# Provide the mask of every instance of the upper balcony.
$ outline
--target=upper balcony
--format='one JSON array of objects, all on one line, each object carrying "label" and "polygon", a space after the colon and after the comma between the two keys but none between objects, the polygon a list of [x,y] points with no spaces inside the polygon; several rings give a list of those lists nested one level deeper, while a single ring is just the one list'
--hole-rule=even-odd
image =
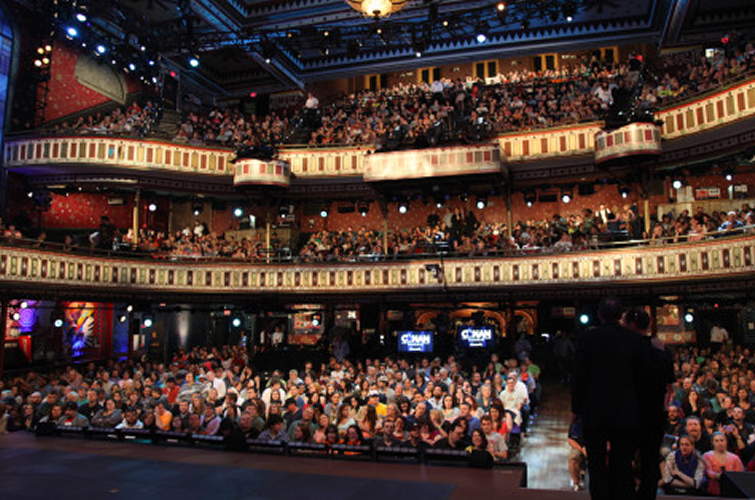
[{"label": "upper balcony", "polygon": [[750,233],[697,242],[639,246],[614,249],[537,255],[521,253],[496,256],[462,257],[437,254],[422,257],[416,260],[320,264],[273,264],[233,261],[161,260],[75,254],[56,250],[28,248],[7,244],[0,246],[0,291],[13,294],[26,293],[47,296],[66,295],[127,298],[172,297],[200,300],[210,297],[216,300],[232,297],[235,301],[265,296],[293,300],[336,299],[356,296],[394,298],[400,296],[404,300],[471,300],[475,298],[500,300],[504,297],[559,296],[577,299],[584,294],[611,292],[642,295],[699,291],[739,291],[751,289],[755,279],[755,235]]},{"label": "upper balcony", "polygon": [[[136,175],[148,173],[163,173],[214,176],[229,180],[240,175],[244,178],[236,184],[254,184],[256,179],[248,172],[261,171],[260,185],[287,186],[287,181],[281,177],[281,172],[300,179],[368,177],[372,173],[367,158],[374,151],[370,146],[342,147],[282,148],[279,156],[285,166],[265,164],[243,171],[243,164],[234,164],[235,152],[222,148],[185,145],[149,140],[137,140],[103,136],[37,136],[7,138],[4,151],[5,166],[11,169],[27,169],[31,167],[84,167],[111,168]],[[678,139],[682,139],[755,116],[755,78],[751,77],[746,81],[659,112],[656,117],[662,122],[661,136],[666,146]],[[510,164],[514,170],[524,169],[529,162],[579,157],[594,163],[595,137],[603,127],[602,121],[554,128],[513,132],[500,135],[493,140],[500,151],[501,162]],[[476,173],[480,166],[475,164],[458,174]],[[671,160],[682,158],[677,152]],[[694,146],[700,146],[700,141],[695,141]]]}]

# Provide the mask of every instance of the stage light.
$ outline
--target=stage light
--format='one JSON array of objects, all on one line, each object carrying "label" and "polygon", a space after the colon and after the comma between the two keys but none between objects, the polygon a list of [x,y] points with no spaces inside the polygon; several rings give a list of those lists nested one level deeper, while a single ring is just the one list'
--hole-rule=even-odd
[{"label": "stage light", "polygon": [[236,207],[233,212],[234,216],[239,218],[243,216],[244,215],[244,211],[243,208],[239,207]]},{"label": "stage light", "polygon": [[21,317],[21,314],[18,312],[14,312],[11,317],[14,321],[19,321]]},{"label": "stage light", "polygon": [[191,56],[188,61],[190,66],[193,68],[197,68],[200,64],[199,58],[196,56]]},{"label": "stage light", "polygon": [[152,59],[151,58],[148,62],[149,67],[150,66],[154,66],[155,65],[155,61]]},{"label": "stage light", "polygon": [[83,22],[82,23],[87,21],[87,16],[83,13],[78,13],[76,14],[76,18],[79,22]]},{"label": "stage light", "polygon": [[590,323],[590,317],[588,314],[584,313],[579,316],[579,320],[582,325],[586,325]]},{"label": "stage light", "polygon": [[41,67],[43,64],[41,60],[38,59],[34,61],[34,65],[37,67]]},{"label": "stage light", "polygon": [[672,187],[677,190],[682,188],[684,185],[684,184],[683,180],[679,179],[674,179],[672,182]]},{"label": "stage light", "polygon": [[64,323],[63,319],[59,318],[56,318],[53,323],[53,325],[55,328],[59,328],[63,327]]},{"label": "stage light", "polygon": [[96,52],[99,54],[104,54],[107,50],[106,46],[102,44],[98,44],[96,47]]},{"label": "stage light", "polygon": [[29,305],[27,301],[21,301],[19,305],[21,309],[27,309]]},{"label": "stage light", "polygon": [[201,212],[202,211],[197,208],[193,209],[193,214],[195,217],[200,215]]},{"label": "stage light", "polygon": [[126,310],[126,311],[130,313],[133,312],[133,305],[129,305],[131,304],[127,305]]},{"label": "stage light", "polygon": [[364,202],[365,203],[359,203],[358,206],[358,211],[362,217],[366,217],[369,211],[370,207],[368,203]]},{"label": "stage light", "polygon": [[484,210],[487,204],[487,200],[484,198],[482,198],[478,197],[476,204],[476,206],[478,210]]},{"label": "stage light", "polygon": [[693,313],[691,312],[687,312],[684,317],[684,318],[687,323],[691,323],[693,322],[695,318]]},{"label": "stage light", "polygon": [[152,318],[148,317],[146,318],[145,318],[143,322],[143,326],[146,328],[150,328],[153,326],[153,322]]},{"label": "stage light", "polygon": [[422,57],[422,53],[421,51],[417,51],[416,53],[415,51],[415,56],[416,58],[420,58]]},{"label": "stage light", "polygon": [[233,318],[232,322],[232,326],[235,328],[239,328],[241,326],[242,322],[240,318]]},{"label": "stage light", "polygon": [[323,218],[327,218],[329,213],[328,208],[324,206],[324,207],[321,208],[320,212],[320,216]]},{"label": "stage light", "polygon": [[45,48],[45,52],[51,52],[52,50],[52,46],[50,44],[46,44],[48,45],[45,45],[44,50]]},{"label": "stage light", "polygon": [[123,323],[127,321],[127,316],[125,315],[120,315],[119,318],[118,317],[120,323]]},{"label": "stage light", "polygon": [[35,194],[31,191],[26,193],[28,198],[32,198],[34,195]]},{"label": "stage light", "polygon": [[141,51],[144,52],[146,51],[146,47],[143,45],[141,45],[140,48]]},{"label": "stage light", "polygon": [[150,203],[148,206],[148,210],[151,212],[155,212],[157,209],[157,205],[154,203]]},{"label": "stage light", "polygon": [[437,200],[435,205],[437,209],[441,209],[443,206],[443,202],[439,200]]},{"label": "stage light", "polygon": [[724,176],[725,180],[730,182],[733,181],[735,173],[736,173],[734,168],[732,167],[728,167],[724,169]]},{"label": "stage light", "polygon": [[67,35],[72,38],[76,38],[77,37],[79,33],[77,29],[74,27],[68,27],[66,31]]},{"label": "stage light", "polygon": [[526,192],[525,191],[524,196],[525,203],[527,207],[533,207],[537,199],[537,197],[535,192]]},{"label": "stage light", "polygon": [[38,54],[43,55],[45,51],[43,47],[39,47],[37,50]]},{"label": "stage light", "polygon": [[566,18],[567,22],[571,23],[573,21],[573,17],[571,16],[567,16]]},{"label": "stage light", "polygon": [[506,6],[505,2],[498,2],[497,6],[496,7],[499,12],[502,12],[506,10]]},{"label": "stage light", "polygon": [[43,57],[41,62],[42,62],[43,65],[46,65],[50,63],[50,59],[47,57]]},{"label": "stage light", "polygon": [[486,42],[487,40],[487,35],[484,33],[481,32],[476,35],[476,42],[477,40],[478,44],[482,44]]},{"label": "stage light", "polygon": [[128,66],[129,70],[134,71],[136,70],[136,65],[134,63],[130,63]]},{"label": "stage light", "polygon": [[400,214],[406,214],[408,211],[408,203],[406,202],[400,202],[398,206],[398,210]]},{"label": "stage light", "polygon": [[627,199],[631,191],[629,187],[627,186],[620,186],[619,188],[619,192],[622,197],[622,198]]},{"label": "stage light", "polygon": [[573,196],[572,192],[567,190],[563,190],[561,194],[561,199],[563,203],[567,204],[571,202],[573,198]]}]

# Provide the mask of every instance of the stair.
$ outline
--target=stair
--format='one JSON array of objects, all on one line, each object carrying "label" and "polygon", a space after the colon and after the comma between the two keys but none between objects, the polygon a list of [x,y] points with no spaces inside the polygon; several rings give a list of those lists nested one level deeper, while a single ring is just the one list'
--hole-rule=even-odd
[{"label": "stair", "polygon": [[174,110],[169,110],[167,109],[162,111],[161,118],[153,130],[156,135],[172,140],[177,135],[181,118],[181,114]]}]

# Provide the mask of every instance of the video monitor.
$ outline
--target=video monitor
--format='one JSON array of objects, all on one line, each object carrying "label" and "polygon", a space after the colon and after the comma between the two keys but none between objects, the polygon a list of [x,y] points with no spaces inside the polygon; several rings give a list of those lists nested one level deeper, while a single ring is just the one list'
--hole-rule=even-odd
[{"label": "video monitor", "polygon": [[398,347],[398,353],[433,353],[433,331],[397,331]]},{"label": "video monitor", "polygon": [[489,349],[494,347],[494,329],[489,326],[483,326],[463,325],[458,328],[458,341],[461,347],[469,349]]}]

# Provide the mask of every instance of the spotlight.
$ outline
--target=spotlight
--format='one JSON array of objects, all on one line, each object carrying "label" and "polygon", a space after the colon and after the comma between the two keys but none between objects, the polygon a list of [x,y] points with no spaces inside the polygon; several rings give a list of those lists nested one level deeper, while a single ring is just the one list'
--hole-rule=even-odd
[{"label": "spotlight", "polygon": [[41,62],[42,62],[43,65],[46,65],[50,63],[50,59],[47,57],[43,57]]},{"label": "spotlight", "polygon": [[38,54],[43,55],[45,51],[43,47],[39,47],[37,50]]},{"label": "spotlight", "polygon": [[19,321],[21,317],[20,313],[18,312],[14,312],[11,317],[14,321]]},{"label": "spotlight", "polygon": [[107,50],[107,48],[102,44],[98,44],[96,47],[96,52],[100,54],[104,54]]},{"label": "spotlight", "polygon": [[151,58],[148,62],[149,67],[150,66],[154,66],[155,65],[155,61],[152,59]]},{"label": "spotlight", "polygon": [[627,199],[631,191],[629,187],[627,186],[620,186],[619,188],[619,192],[622,197],[622,198]]},{"label": "spotlight", "polygon": [[416,58],[421,58],[422,56],[422,52],[418,51],[414,53]]},{"label": "spotlight", "polygon": [[30,192],[27,193],[27,197],[29,198],[33,198],[34,194],[31,190]]},{"label": "spotlight", "polygon": [[21,301],[19,305],[21,309],[27,309],[29,305],[27,301]]},{"label": "spotlight", "polygon": [[232,322],[232,326],[235,328],[239,328],[241,326],[242,322],[240,318],[233,318]]},{"label": "spotlight", "polygon": [[567,16],[566,18],[567,22],[571,23],[573,21],[573,17],[571,16]]},{"label": "spotlight", "polygon": [[368,213],[370,208],[368,203],[359,203],[358,206],[358,211],[362,217],[366,217]]},{"label": "spotlight", "polygon": [[234,216],[239,218],[243,216],[244,215],[244,211],[243,208],[239,207],[236,207],[233,212]]},{"label": "spotlight", "polygon": [[266,58],[265,61],[268,65],[269,64],[271,63],[271,59],[270,58]]},{"label": "spotlight", "polygon": [[86,22],[87,18],[87,16],[83,13],[77,13],[76,15],[76,19],[80,22]]},{"label": "spotlight", "polygon": [[328,208],[327,206],[323,206],[320,211],[320,216],[323,218],[327,218],[329,213]]},{"label": "spotlight", "polygon": [[136,70],[136,65],[134,63],[130,63],[128,66],[129,70],[134,71]]},{"label": "spotlight", "polygon": [[441,209],[443,206],[443,202],[441,200],[437,200],[439,201],[436,201],[435,205],[437,209]]},{"label": "spotlight", "polygon": [[200,215],[201,211],[198,209],[194,209],[193,212],[193,214],[195,217]]},{"label": "spotlight", "polygon": [[53,323],[53,325],[55,328],[59,328],[63,327],[64,323],[63,319],[59,318],[56,318]]},{"label": "spotlight", "polygon": [[122,315],[119,316],[118,319],[120,323],[123,323],[127,321],[127,316],[122,314]]},{"label": "spotlight", "polygon": [[144,52],[146,51],[146,47],[143,45],[141,45],[140,48],[141,51]]},{"label": "spotlight", "polygon": [[148,210],[151,212],[155,212],[157,209],[157,205],[154,203],[150,203],[148,206]]},{"label": "spotlight", "polygon": [[314,316],[311,322],[312,326],[317,327],[320,325],[320,320],[319,316]]},{"label": "spotlight", "polygon": [[45,52],[51,52],[52,50],[52,46],[50,44],[46,44],[48,45],[45,45],[44,50],[45,48]]},{"label": "spotlight", "polygon": [[43,64],[41,60],[38,59],[34,61],[34,65],[37,67],[41,67]]},{"label": "spotlight", "polygon": [[524,197],[525,203],[527,207],[531,207],[535,205],[536,199],[536,193],[532,192],[525,192]]},{"label": "spotlight", "polygon": [[146,328],[150,328],[153,326],[153,322],[152,318],[148,317],[143,320],[143,327]]},{"label": "spotlight", "polygon": [[406,214],[408,210],[409,206],[408,207],[408,202],[400,202],[398,206],[398,210],[400,214]]},{"label": "spotlight", "polygon": [[588,314],[584,313],[579,316],[579,320],[582,325],[586,325],[590,323],[590,317]]},{"label": "spotlight", "polygon": [[288,215],[288,213],[289,207],[285,205],[280,205],[279,208],[279,217],[282,219],[286,219]]},{"label": "spotlight", "polygon": [[570,191],[562,191],[561,195],[561,199],[563,203],[567,204],[571,202],[573,197],[572,192]]},{"label": "spotlight", "polygon": [[197,68],[199,65],[200,64],[199,59],[197,56],[191,56],[188,61],[189,65],[193,68]]},{"label": "spotlight", "polygon": [[735,169],[732,167],[727,167],[724,171],[724,176],[726,180],[730,182],[733,181],[735,173]]},{"label": "spotlight", "polygon": [[486,42],[487,40],[487,35],[484,33],[481,32],[476,35],[476,42],[477,40],[478,44],[482,44]]},{"label": "spotlight", "polygon": [[693,313],[691,312],[687,312],[684,317],[684,318],[687,323],[691,323],[693,322],[695,318]]},{"label": "spotlight", "polygon": [[463,193],[459,195],[459,200],[462,202],[466,203],[468,199],[468,195],[465,193]]},{"label": "spotlight", "polygon": [[497,6],[496,7],[498,12],[502,12],[506,10],[506,6],[505,2],[498,2]]},{"label": "spotlight", "polygon": [[476,206],[478,210],[484,210],[487,204],[487,200],[484,198],[480,198],[478,197],[476,204]]},{"label": "spotlight", "polygon": [[69,37],[74,38],[76,38],[77,37],[79,33],[78,30],[74,27],[68,27],[66,31]]},{"label": "spotlight", "polygon": [[677,190],[682,188],[684,185],[684,184],[683,180],[679,179],[674,179],[672,182],[672,187]]},{"label": "spotlight", "polygon": [[126,310],[126,311],[130,313],[133,312],[133,305],[129,305],[131,304],[127,305]]}]

